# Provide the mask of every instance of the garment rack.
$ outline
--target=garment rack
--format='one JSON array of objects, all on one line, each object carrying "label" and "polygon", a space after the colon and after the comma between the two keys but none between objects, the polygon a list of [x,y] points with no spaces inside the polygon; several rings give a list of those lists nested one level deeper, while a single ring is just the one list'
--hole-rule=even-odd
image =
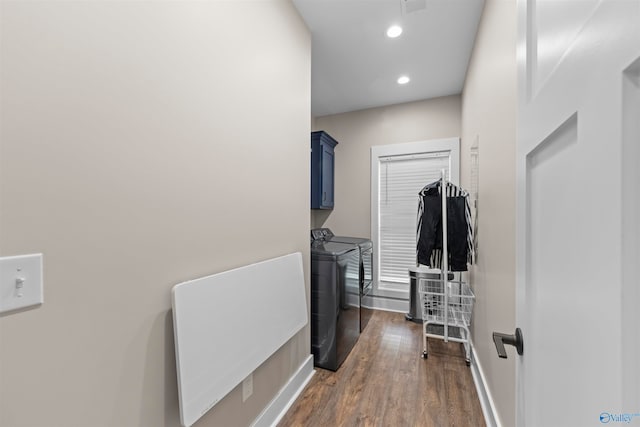
[{"label": "garment rack", "polygon": [[[418,278],[421,301],[423,325],[423,349],[422,358],[428,358],[427,338],[433,338],[442,339],[446,342],[458,342],[464,344],[466,365],[470,366],[470,335],[469,328],[474,299],[475,297],[468,284],[462,280],[462,273],[458,273],[458,280],[449,280],[448,275],[449,266],[448,253],[447,214],[447,189],[446,170],[441,170],[441,178],[440,193],[442,204],[442,259],[440,279]],[[450,334],[449,328],[455,328],[457,337]]]}]

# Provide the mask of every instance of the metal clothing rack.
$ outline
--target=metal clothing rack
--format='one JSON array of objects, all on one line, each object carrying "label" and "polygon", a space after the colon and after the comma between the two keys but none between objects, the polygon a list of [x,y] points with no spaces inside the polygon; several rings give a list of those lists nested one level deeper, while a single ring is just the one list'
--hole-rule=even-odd
[{"label": "metal clothing rack", "polygon": [[[433,338],[442,339],[446,342],[458,342],[464,344],[466,364],[470,366],[470,333],[468,328],[471,322],[471,315],[475,296],[467,283],[462,280],[462,273],[458,273],[458,280],[449,280],[447,225],[447,215],[446,172],[442,169],[440,193],[442,202],[442,226],[443,238],[441,275],[439,279],[419,278],[418,283],[421,300],[423,327],[423,358],[428,358],[427,338]],[[449,328],[454,328],[451,334]]]}]

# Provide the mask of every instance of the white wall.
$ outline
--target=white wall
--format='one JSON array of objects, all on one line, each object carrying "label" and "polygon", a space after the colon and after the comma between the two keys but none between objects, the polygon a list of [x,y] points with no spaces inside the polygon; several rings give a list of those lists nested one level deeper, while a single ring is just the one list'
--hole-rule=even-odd
[{"label": "white wall", "polygon": [[370,147],[375,146],[460,136],[461,128],[461,96],[449,96],[432,99],[315,118],[314,130],[325,130],[339,142],[335,152],[335,208],[331,211],[311,210],[312,225],[316,227],[327,226],[337,234],[371,238],[370,163]]},{"label": "white wall", "polygon": [[[292,5],[286,1],[238,2],[4,2],[0,3],[1,34],[0,256],[44,252],[45,303],[42,307],[0,318],[0,426],[178,426],[179,420],[170,297],[171,286],[179,282],[299,250],[308,261],[309,199],[309,148],[310,112],[310,35]],[[250,424],[309,353],[309,328],[303,330],[254,373],[254,395],[243,404],[239,387],[196,424],[203,426],[238,426]],[[238,316],[249,315],[237,306]]]},{"label": "white wall", "polygon": [[504,426],[515,426],[515,361],[512,357],[506,360],[498,358],[492,339],[492,331],[513,333],[515,322],[515,152],[516,130],[516,2],[504,0],[487,0],[485,6],[468,71],[462,96],[462,152],[461,157],[462,185],[468,187],[470,182],[470,148],[477,138],[479,142],[479,224],[478,239],[479,253],[477,264],[472,267],[471,278],[476,296],[472,326],[473,339],[479,361],[487,377],[487,381],[497,407],[498,415]]}]

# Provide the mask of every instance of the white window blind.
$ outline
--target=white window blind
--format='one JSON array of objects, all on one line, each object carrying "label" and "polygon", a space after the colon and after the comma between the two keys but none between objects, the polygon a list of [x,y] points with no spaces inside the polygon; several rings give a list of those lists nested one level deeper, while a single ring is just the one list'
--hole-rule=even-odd
[{"label": "white window blind", "polygon": [[427,184],[437,180],[441,177],[441,170],[445,169],[448,177],[450,152],[431,153],[383,157],[379,157],[379,213],[380,287],[403,288],[409,283],[408,268],[416,264],[416,239],[418,196],[419,191]]}]

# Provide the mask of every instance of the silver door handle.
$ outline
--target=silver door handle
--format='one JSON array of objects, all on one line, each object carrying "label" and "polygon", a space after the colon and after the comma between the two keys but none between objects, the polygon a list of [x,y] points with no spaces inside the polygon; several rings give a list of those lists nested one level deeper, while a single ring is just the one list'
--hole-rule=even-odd
[{"label": "silver door handle", "polygon": [[504,345],[507,344],[516,347],[517,354],[522,356],[523,352],[523,337],[520,328],[516,328],[514,335],[510,335],[496,332],[493,332],[493,340],[497,350],[499,358],[507,358],[507,354]]}]

